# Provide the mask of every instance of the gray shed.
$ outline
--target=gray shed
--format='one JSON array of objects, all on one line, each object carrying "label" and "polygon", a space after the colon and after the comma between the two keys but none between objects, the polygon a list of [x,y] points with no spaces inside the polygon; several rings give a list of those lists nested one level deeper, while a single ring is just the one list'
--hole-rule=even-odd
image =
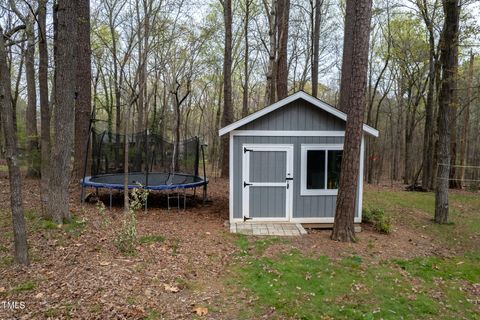
[{"label": "gray shed", "polygon": [[[220,136],[230,134],[230,173],[229,199],[230,223],[236,223],[248,220],[259,221],[286,221],[298,223],[333,223],[334,218],[340,168],[345,132],[346,114],[304,92],[298,92],[219,130]],[[362,137],[359,185],[355,218],[356,223],[361,222],[363,180],[364,138]],[[363,132],[378,137],[380,132],[364,123]]]}]

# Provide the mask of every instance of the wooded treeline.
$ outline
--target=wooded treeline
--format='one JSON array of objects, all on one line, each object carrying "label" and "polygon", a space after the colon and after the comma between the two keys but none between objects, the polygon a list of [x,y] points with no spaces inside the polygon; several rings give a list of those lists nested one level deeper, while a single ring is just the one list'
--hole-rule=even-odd
[{"label": "wooded treeline", "polygon": [[[2,120],[4,139],[2,146],[7,161],[12,143],[20,148],[19,156],[31,177],[41,177],[43,212],[59,223],[69,218],[68,200],[68,183],[81,177],[89,122],[93,110],[96,128],[118,133],[148,130],[175,141],[199,135],[208,146],[208,165],[212,174],[219,174],[223,159],[223,173],[227,165],[218,133],[220,127],[247,115],[296,91],[303,90],[335,106],[339,101],[340,77],[345,11],[345,2],[330,0],[223,0],[196,3],[180,0],[118,0],[88,1],[8,0],[0,5],[2,88],[2,116],[11,108],[12,123]],[[477,186],[480,179],[480,161],[480,75],[478,5],[475,1],[454,2],[458,11],[458,43],[448,52],[445,3],[439,0],[380,0],[373,3],[368,70],[365,122],[380,130],[380,139],[367,139],[365,173],[368,184],[386,181],[420,185],[427,190],[433,190],[438,167],[443,165],[437,157],[443,90],[449,90],[448,123],[450,133],[450,187]],[[453,86],[442,88],[446,53],[455,67]]]}]

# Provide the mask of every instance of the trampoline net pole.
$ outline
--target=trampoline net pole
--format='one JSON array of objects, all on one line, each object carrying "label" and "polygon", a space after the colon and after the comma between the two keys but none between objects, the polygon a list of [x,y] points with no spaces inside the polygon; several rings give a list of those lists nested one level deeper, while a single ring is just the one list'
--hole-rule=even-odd
[{"label": "trampoline net pole", "polygon": [[92,123],[95,116],[95,110],[93,110],[90,119],[89,124],[88,135],[86,144],[83,171],[83,175],[81,193],[81,199],[80,199],[83,204],[84,201],[85,186],[84,184],[86,176],[88,158],[89,148],[92,132]]}]

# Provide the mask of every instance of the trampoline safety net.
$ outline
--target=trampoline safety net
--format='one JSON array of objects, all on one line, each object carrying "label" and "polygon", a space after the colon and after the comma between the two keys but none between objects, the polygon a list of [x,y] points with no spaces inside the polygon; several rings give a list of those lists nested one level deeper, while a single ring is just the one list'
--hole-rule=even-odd
[{"label": "trampoline safety net", "polygon": [[160,135],[147,133],[147,131],[127,135],[117,134],[106,131],[101,131],[91,130],[91,157],[89,157],[91,162],[87,167],[87,175],[95,176],[107,174],[124,173],[125,141],[127,139],[128,147],[128,171],[131,173],[149,172],[182,173],[198,176],[199,162],[202,150],[200,146],[198,137],[172,143],[163,139]]}]

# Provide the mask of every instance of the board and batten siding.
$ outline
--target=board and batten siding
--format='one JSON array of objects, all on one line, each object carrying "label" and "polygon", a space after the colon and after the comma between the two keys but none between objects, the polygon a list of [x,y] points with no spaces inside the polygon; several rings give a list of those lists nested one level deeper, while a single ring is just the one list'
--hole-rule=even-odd
[{"label": "board and batten siding", "polygon": [[253,121],[237,129],[238,130],[288,130],[311,131],[345,131],[345,122],[329,113],[314,106],[302,99],[298,99],[288,104],[283,107]]},{"label": "board and batten siding", "polygon": [[[294,146],[293,159],[294,164],[293,181],[293,218],[317,218],[334,217],[335,211],[336,199],[336,195],[300,196],[301,170],[301,163],[300,150],[302,144],[343,144],[344,137],[292,137],[284,136],[280,137],[276,136],[233,136],[233,219],[243,219],[242,197],[243,185],[242,159],[243,153],[242,144],[291,144]],[[273,196],[272,199],[264,198],[261,200],[266,202],[267,207],[269,201],[273,202],[277,201]]]},{"label": "board and batten siding", "polygon": [[[243,178],[242,166],[243,144],[290,144],[294,146],[293,159],[294,164],[293,181],[293,203],[292,218],[331,218],[335,216],[336,195],[329,195],[301,196],[301,144],[343,144],[345,137],[337,136],[328,137],[323,136],[238,136],[233,133],[233,173],[233,219],[243,219],[242,199]],[[314,106],[302,99],[298,99],[285,106],[236,129],[243,132],[253,130],[290,131],[344,131],[345,127],[344,121]],[[274,197],[270,198],[261,198],[266,204],[277,201]]]}]

